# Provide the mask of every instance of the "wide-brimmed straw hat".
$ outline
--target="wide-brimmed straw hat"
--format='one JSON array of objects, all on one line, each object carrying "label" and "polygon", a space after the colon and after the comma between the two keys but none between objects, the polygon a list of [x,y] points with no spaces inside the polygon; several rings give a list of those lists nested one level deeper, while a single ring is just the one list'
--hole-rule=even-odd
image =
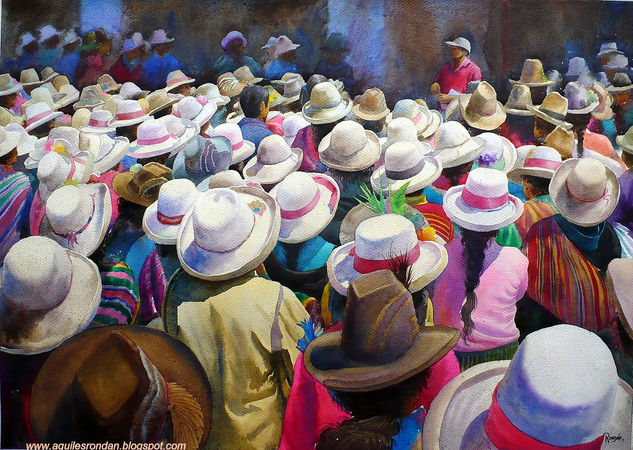
[{"label": "wide-brimmed straw hat", "polygon": [[598,98],[599,104],[591,113],[593,117],[599,120],[609,120],[613,118],[614,114],[611,106],[613,103],[613,96],[609,94],[605,87],[602,83],[596,81],[588,85],[587,89],[595,94]]},{"label": "wide-brimmed straw hat", "polygon": [[118,195],[131,202],[146,207],[155,202],[158,198],[160,186],[168,181],[172,179],[172,170],[161,164],[155,162],[151,162],[143,166],[137,165],[132,166],[128,172],[124,172],[116,175],[113,180],[113,189]]},{"label": "wide-brimmed straw hat", "polygon": [[211,136],[221,136],[227,138],[231,143],[233,153],[232,160],[232,164],[236,164],[244,160],[249,157],[255,152],[256,148],[255,144],[252,142],[244,140],[239,125],[232,123],[225,123],[219,125],[213,129]]},{"label": "wide-brimmed straw hat", "polygon": [[[69,84],[64,84],[59,87],[58,93],[64,95],[56,102],[63,108],[78,101],[80,96],[80,92],[73,85]],[[55,78],[53,81],[61,77],[66,79],[68,78],[62,75]]]},{"label": "wide-brimmed straw hat", "polygon": [[280,208],[281,222],[279,241],[289,243],[297,243],[306,241],[316,236],[332,221],[340,199],[340,189],[336,182],[329,176],[322,174],[299,172],[293,172],[287,176],[278,184],[271,189],[270,194],[277,202]]},{"label": "wide-brimmed straw hat", "polygon": [[616,137],[616,141],[622,151],[629,154],[633,154],[633,127],[630,127],[624,135],[620,135]]},{"label": "wide-brimmed straw hat", "polygon": [[4,74],[0,74],[0,96],[5,96],[13,94],[20,92],[23,88],[23,86],[12,78],[10,74],[6,73]]},{"label": "wide-brimmed straw hat", "polygon": [[616,53],[623,54],[623,52],[619,51],[617,47],[617,43],[615,42],[610,42],[606,43],[602,43],[600,46],[599,51],[596,56],[603,56],[601,55]]},{"label": "wide-brimmed straw hat", "polygon": [[175,95],[168,94],[166,90],[160,89],[149,94],[146,98],[149,105],[149,110],[148,114],[153,115],[160,111],[170,107],[180,101],[183,97]]},{"label": "wide-brimmed straw hat", "polygon": [[230,97],[226,96],[220,94],[218,87],[214,84],[210,83],[205,83],[197,88],[195,94],[196,97],[205,96],[207,100],[212,101],[216,103],[218,107],[226,105],[230,102]]},{"label": "wide-brimmed straw hat", "polygon": [[233,152],[230,141],[225,136],[215,136],[207,138],[198,135],[188,142],[181,151],[177,154],[173,167],[173,174],[174,178],[187,178],[197,185],[202,184],[212,176],[217,173],[228,169],[231,165]]},{"label": "wide-brimmed straw hat", "polygon": [[0,126],[0,157],[7,155],[9,153],[18,147],[19,144],[22,137],[21,133],[18,131],[13,131]]},{"label": "wide-brimmed straw hat", "polygon": [[629,258],[616,258],[609,263],[606,274],[607,276],[607,285],[609,290],[609,294],[615,301],[618,313],[618,318],[629,337],[633,339],[633,277],[630,276],[633,271],[633,259]]},{"label": "wide-brimmed straw hat", "polygon": [[435,133],[443,120],[441,113],[435,110],[431,110],[415,101],[411,99],[402,99],[397,102],[394,107],[392,112],[388,114],[386,120],[388,124],[393,120],[404,117],[409,119],[415,124],[418,134],[418,139],[426,139]]},{"label": "wide-brimmed straw hat", "polygon": [[306,85],[304,78],[299,74],[288,72],[283,75],[280,80],[275,80],[271,82],[279,92],[283,98],[282,102],[280,104],[281,106],[293,103],[299,100],[302,88]]},{"label": "wide-brimmed straw hat", "polygon": [[459,332],[451,327],[420,327],[417,321],[413,297],[389,270],[380,270],[359,276],[350,285],[341,331],[325,333],[308,344],[304,357],[306,369],[315,379],[329,389],[352,392],[366,392],[393,386],[429,368],[447,354],[459,339]]},{"label": "wide-brimmed straw hat", "polygon": [[512,142],[506,138],[495,133],[486,132],[477,136],[484,141],[484,147],[476,160],[474,166],[479,167],[486,167],[496,169],[506,173],[514,168],[517,160],[517,153],[516,148]]},{"label": "wide-brimmed straw hat", "polygon": [[306,120],[313,124],[325,124],[335,122],[347,116],[352,108],[352,101],[346,97],[342,97],[340,93],[332,83],[328,82],[323,82],[314,86],[311,92],[310,99],[302,108],[303,115]]},{"label": "wide-brimmed straw hat", "polygon": [[366,130],[359,123],[352,121],[343,121],[335,126],[331,132],[323,138],[319,145],[318,151],[321,162],[327,166],[339,170],[349,172],[359,171],[369,167],[378,161],[381,155],[381,151],[379,139],[372,131]]},{"label": "wide-brimmed straw hat", "polygon": [[101,297],[101,278],[96,264],[83,255],[63,248],[53,240],[42,236],[32,236],[23,239],[14,244],[5,257],[0,273],[2,281],[0,289],[0,305],[3,312],[0,322],[0,351],[15,354],[34,354],[48,352],[76,333],[87,327],[92,321],[98,309]]},{"label": "wide-brimmed straw hat", "polygon": [[229,102],[231,98],[239,96],[248,83],[242,82],[236,78],[233,72],[227,72],[219,76],[217,80],[217,85],[220,95],[224,98],[229,98]]},{"label": "wide-brimmed straw hat", "polygon": [[554,82],[547,79],[544,72],[542,62],[537,59],[526,59],[524,62],[519,80],[509,80],[511,84],[523,84],[532,87],[548,86],[554,84]]},{"label": "wide-brimmed straw hat", "polygon": [[128,155],[134,158],[142,159],[156,156],[171,152],[181,145],[180,140],[174,135],[169,132],[164,122],[150,118],[139,125],[137,133],[137,140],[132,142],[128,151]]},{"label": "wide-brimmed straw hat", "polygon": [[465,127],[459,122],[450,121],[441,124],[436,133],[435,148],[433,154],[441,163],[444,168],[449,168],[458,166],[475,160],[484,146],[484,141],[478,137],[471,137]]},{"label": "wide-brimmed straw hat", "polygon": [[90,256],[101,244],[109,227],[112,214],[112,204],[108,186],[103,183],[91,183],[77,186],[71,185],[62,186],[54,191],[46,201],[46,215],[40,226],[40,235],[49,237],[65,248],[72,250],[85,256]]},{"label": "wide-brimmed straw hat", "polygon": [[562,163],[561,154],[555,149],[544,145],[542,146],[530,146],[522,165],[514,169],[508,173],[508,178],[520,185],[522,176],[532,176],[542,178],[551,179],[555,172]]},{"label": "wide-brimmed straw hat", "polygon": [[553,92],[547,95],[540,106],[533,106],[527,105],[527,108],[537,117],[547,122],[565,129],[566,130],[570,130],[573,125],[565,121],[566,116],[568,112],[568,99],[557,92]]},{"label": "wide-brimmed straw hat", "polygon": [[573,153],[575,142],[574,133],[557,126],[552,132],[545,137],[544,144],[557,150],[561,155],[565,159],[573,157]]},{"label": "wide-brimmed straw hat", "polygon": [[[631,398],[633,391],[617,374],[617,370],[610,350],[596,334],[575,326],[563,324],[539,330],[528,335],[522,343],[512,361],[497,361],[480,364],[465,371],[446,384],[434,400],[425,419],[423,437],[423,447],[430,450],[449,449],[507,449],[514,448],[537,449],[580,448],[587,449],[612,448],[631,449]],[[606,436],[617,437],[614,441],[602,443]]]},{"label": "wide-brimmed straw hat", "polygon": [[620,187],[615,174],[596,158],[585,158],[581,159],[573,158],[565,161],[557,170],[550,183],[550,195],[558,211],[569,221],[577,225],[587,227],[598,225],[606,220],[616,208],[620,193]]},{"label": "wide-brimmed straw hat", "polygon": [[403,264],[410,267],[411,275],[410,292],[417,292],[437,278],[446,267],[448,260],[447,253],[443,246],[431,241],[419,241],[416,232],[414,224],[404,216],[393,214],[386,214],[367,219],[356,228],[355,240],[334,249],[328,260],[327,266],[328,278],[333,288],[342,295],[346,295],[350,283],[362,274],[382,269],[389,269],[393,266]]},{"label": "wide-brimmed straw hat", "polygon": [[598,105],[599,102],[597,96],[591,91],[587,90],[587,88],[578,82],[571,82],[566,85],[564,93],[568,101],[568,114],[588,114],[594,110]]},{"label": "wide-brimmed straw hat", "polygon": [[512,88],[505,106],[505,110],[507,114],[522,116],[534,116],[533,112],[528,107],[528,105],[533,107],[531,92],[528,86],[521,84],[515,84]]},{"label": "wide-brimmed straw hat", "polygon": [[176,243],[178,256],[184,270],[194,277],[214,281],[226,280],[238,277],[258,267],[268,256],[276,244],[279,236],[281,218],[279,208],[275,200],[262,190],[249,187],[236,187],[232,188],[216,188],[200,194],[191,211],[187,213],[180,227]]},{"label": "wide-brimmed straw hat", "polygon": [[580,57],[574,57],[569,60],[568,65],[568,69],[565,75],[569,77],[578,77],[581,72],[588,70],[587,64],[584,58]]},{"label": "wide-brimmed straw hat", "polygon": [[289,174],[298,170],[301,165],[303,158],[303,153],[301,149],[297,148],[291,148],[281,136],[273,134],[264,138],[259,145],[256,156],[247,162],[243,170],[243,174],[245,179],[265,185],[275,184],[281,181]]},{"label": "wide-brimmed straw hat", "polygon": [[288,144],[288,145],[292,145],[299,131],[306,127],[310,125],[300,114],[293,114],[284,118],[282,125],[283,135],[284,138]]},{"label": "wide-brimmed straw hat", "polygon": [[633,84],[627,74],[623,72],[615,74],[611,83],[607,88],[607,91],[611,93],[616,93],[628,91],[633,89]]},{"label": "wide-brimmed straw hat", "polygon": [[153,32],[149,41],[150,45],[154,45],[170,43],[174,41],[174,38],[169,38],[166,33],[164,29],[160,29],[153,31]]},{"label": "wide-brimmed straw hat", "polygon": [[91,164],[91,156],[86,152],[80,152],[73,156],[73,160],[52,151],[47,153],[38,161],[37,170],[37,177],[40,183],[38,189],[40,198],[45,202],[51,193],[68,181],[79,183],[86,183],[92,173]]},{"label": "wide-brimmed straw hat", "polygon": [[508,194],[508,180],[506,174],[498,170],[486,168],[478,168],[469,172],[466,184],[452,187],[445,193],[443,207],[448,217],[456,224],[465,229],[481,232],[486,232],[500,229],[515,222],[523,214],[523,202],[518,198]]},{"label": "wide-brimmed straw hat", "polygon": [[124,99],[137,100],[141,98],[148,97],[146,96],[151,92],[147,90],[141,90],[135,83],[131,82],[125,82],[121,87],[119,93]]},{"label": "wide-brimmed straw hat", "polygon": [[498,128],[506,120],[506,113],[502,104],[498,101],[495,89],[488,83],[484,81],[480,83],[473,94],[468,94],[460,95],[458,99],[462,115],[467,124],[475,128],[483,130],[492,130]]},{"label": "wide-brimmed straw hat", "polygon": [[171,151],[170,156],[177,154],[189,142],[200,133],[200,127],[195,122],[169,114],[156,120],[163,123],[167,129],[168,133],[174,136],[178,139],[178,145]]},{"label": "wide-brimmed straw hat", "polygon": [[116,115],[109,125],[114,128],[125,127],[141,123],[149,119],[150,117],[143,109],[138,100],[123,100],[118,103]]},{"label": "wide-brimmed straw hat", "polygon": [[202,127],[209,122],[217,110],[217,105],[214,101],[210,101],[204,97],[199,97],[195,98],[190,96],[182,99],[172,108],[172,114],[193,121],[200,127]]},{"label": "wide-brimmed straw hat", "polygon": [[200,448],[204,446],[211,425],[212,395],[207,377],[202,366],[192,351],[178,340],[163,332],[140,326],[114,325],[91,329],[81,333],[66,342],[52,353],[42,367],[34,383],[30,406],[30,421],[35,438],[42,442],[58,442],[83,441],[86,435],[97,436],[105,441],[116,442],[130,439],[138,445],[152,445],[153,439],[162,435],[161,428],[167,430],[166,435],[189,448]]},{"label": "wide-brimmed straw hat", "polygon": [[122,84],[116,82],[113,77],[109,74],[105,74],[100,76],[97,80],[97,84],[99,84],[104,92],[109,93],[113,93],[117,92],[122,88]]},{"label": "wide-brimmed straw hat", "polygon": [[106,134],[85,133],[84,135],[82,131],[82,136],[88,139],[88,150],[92,153],[94,160],[93,172],[96,174],[102,174],[114,167],[126,156],[130,145],[128,138],[119,136],[112,138]]},{"label": "wide-brimmed straw hat", "polygon": [[21,71],[20,76],[20,84],[25,87],[35,87],[39,86],[45,82],[41,80],[37,71],[33,68],[29,68]]},{"label": "wide-brimmed straw hat", "polygon": [[26,109],[26,115],[25,128],[27,132],[32,130],[47,122],[53,120],[62,115],[62,112],[58,111],[53,111],[47,103],[39,102],[29,105]]},{"label": "wide-brimmed straw hat", "polygon": [[408,194],[418,191],[430,185],[441,175],[442,165],[436,158],[429,155],[431,148],[426,143],[427,151],[422,150],[418,144],[406,141],[395,143],[388,147],[385,153],[385,164],[373,172],[371,179],[372,188],[375,192],[386,194],[390,188],[393,193],[400,189],[404,184],[409,183],[404,193]]},{"label": "wide-brimmed straw hat", "polygon": [[161,185],[158,196],[158,200],[146,208],[143,218],[143,228],[148,237],[156,243],[166,245],[175,245],[179,227],[186,213],[193,207],[198,195],[195,184],[191,181],[187,179],[182,178],[180,179],[172,179]]},{"label": "wide-brimmed straw hat", "polygon": [[[52,110],[57,110],[61,108],[61,105],[55,101],[63,97],[64,95],[58,93],[50,83],[46,83],[41,86],[34,89],[31,93],[31,99],[29,104],[37,103],[42,102],[46,103]],[[51,93],[55,91],[55,94]]]},{"label": "wide-brimmed straw hat", "polygon": [[169,73],[167,77],[166,86],[163,91],[167,92],[175,88],[185,84],[190,84],[196,81],[195,79],[190,77],[186,75],[180,70],[176,70]]},{"label": "wide-brimmed straw hat", "polygon": [[353,105],[352,111],[359,119],[371,121],[376,121],[385,118],[390,112],[389,108],[387,107],[384,93],[378,88],[370,88],[363,93],[358,104]]},{"label": "wide-brimmed straw hat", "polygon": [[249,66],[241,66],[233,72],[233,73],[237,80],[247,85],[250,84],[256,84],[262,81],[263,78],[254,76]]},{"label": "wide-brimmed straw hat", "polygon": [[85,133],[94,133],[98,134],[105,133],[111,133],[117,130],[116,128],[110,125],[111,121],[113,120],[113,116],[111,112],[107,110],[95,110],[90,113],[90,118],[87,125],[81,127],[80,130]]},{"label": "wide-brimmed straw hat", "polygon": [[82,89],[79,101],[73,104],[73,108],[77,110],[81,108],[85,108],[92,109],[98,106],[102,106],[105,102],[107,98],[105,94],[102,90],[100,86],[87,86]]}]

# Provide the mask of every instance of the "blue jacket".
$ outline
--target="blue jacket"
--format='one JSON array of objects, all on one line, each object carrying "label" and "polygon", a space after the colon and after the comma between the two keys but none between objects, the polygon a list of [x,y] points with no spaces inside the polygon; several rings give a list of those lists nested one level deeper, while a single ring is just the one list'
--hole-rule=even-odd
[{"label": "blue jacket", "polygon": [[166,85],[168,74],[173,71],[181,69],[181,63],[170,53],[168,53],[162,57],[155,53],[143,64],[143,73],[142,77],[144,81],[144,85],[153,90],[164,88]]}]

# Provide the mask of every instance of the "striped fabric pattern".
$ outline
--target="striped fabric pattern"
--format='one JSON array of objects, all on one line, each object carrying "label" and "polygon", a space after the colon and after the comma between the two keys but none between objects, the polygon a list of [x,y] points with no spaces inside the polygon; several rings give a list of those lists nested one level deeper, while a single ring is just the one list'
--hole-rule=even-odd
[{"label": "striped fabric pattern", "polygon": [[98,325],[134,324],[136,320],[139,307],[139,291],[131,270],[127,264],[123,262],[106,262],[99,265],[102,283],[102,292],[100,305],[92,325]]},{"label": "striped fabric pattern", "polygon": [[523,241],[525,241],[529,230],[534,224],[541,220],[552,216],[556,214],[556,212],[552,206],[548,203],[534,200],[529,200],[524,205],[524,211],[521,216],[514,224]]},{"label": "striped fabric pattern", "polygon": [[633,258],[633,236],[630,230],[625,226],[619,223],[612,223],[614,230],[615,230],[619,240],[622,247],[622,251],[621,258]]},{"label": "striped fabric pattern", "polygon": [[602,273],[590,263],[564,234],[553,216],[536,223],[528,233],[526,244],[529,263],[528,272],[528,295],[542,305],[564,322],[596,332],[605,328],[616,316],[616,307],[609,297],[605,280]]},{"label": "striped fabric pattern", "polygon": [[25,226],[25,222],[28,218],[30,204],[27,200],[31,192],[31,189],[28,177],[22,173],[10,171],[3,171],[0,176],[0,265],[4,259],[11,246],[20,239],[20,231]]},{"label": "striped fabric pattern", "polygon": [[161,310],[165,294],[167,283],[168,282],[164,268],[157,249],[155,249],[149,254],[142,267],[139,276],[140,303],[139,318],[139,322],[143,324],[149,322],[153,319],[161,316]]},{"label": "striped fabric pattern", "polygon": [[432,227],[441,238],[447,243],[453,240],[455,236],[453,225],[452,223],[445,213],[442,206],[431,203],[419,203],[421,204],[410,205],[421,212],[428,222],[430,227]]}]

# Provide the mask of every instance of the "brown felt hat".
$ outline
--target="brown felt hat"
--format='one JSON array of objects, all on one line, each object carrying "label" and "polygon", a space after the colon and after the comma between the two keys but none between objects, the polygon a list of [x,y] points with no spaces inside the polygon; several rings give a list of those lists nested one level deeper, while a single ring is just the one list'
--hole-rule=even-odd
[{"label": "brown felt hat", "polygon": [[572,158],[575,141],[574,133],[557,126],[545,139],[543,144],[557,150],[563,159],[567,159]]},{"label": "brown felt hat", "polygon": [[141,167],[138,171],[130,171],[117,174],[113,180],[113,187],[114,191],[126,200],[130,201],[139,205],[148,206],[158,200],[159,187],[163,184],[172,179],[172,170],[165,166],[156,162],[151,162]]},{"label": "brown felt hat", "polygon": [[305,353],[304,359],[306,368],[311,375],[329,389],[351,392],[364,392],[377,390],[395,385],[425,370],[438,361],[452,349],[459,337],[459,332],[451,327],[421,327],[418,323],[412,296],[390,270],[381,270],[359,276],[350,284],[341,331],[323,334],[310,343]]},{"label": "brown felt hat", "polygon": [[[39,373],[33,386],[30,409],[32,431],[37,441],[65,441],[76,438],[73,433],[97,432],[100,439],[116,440],[122,432],[121,428],[127,428],[128,437],[135,429],[134,442],[156,439],[162,427],[151,419],[161,420],[169,416],[173,431],[173,439],[187,443],[190,448],[198,448],[205,444],[211,424],[212,399],[210,386],[203,368],[194,354],[186,345],[165,333],[144,327],[127,325],[94,328],[78,334],[51,353]],[[140,426],[148,433],[145,439],[139,431]]]},{"label": "brown felt hat", "polygon": [[352,111],[357,117],[363,120],[376,121],[382,119],[388,115],[390,111],[386,104],[385,94],[378,88],[370,88],[363,93],[359,103],[353,106]]}]

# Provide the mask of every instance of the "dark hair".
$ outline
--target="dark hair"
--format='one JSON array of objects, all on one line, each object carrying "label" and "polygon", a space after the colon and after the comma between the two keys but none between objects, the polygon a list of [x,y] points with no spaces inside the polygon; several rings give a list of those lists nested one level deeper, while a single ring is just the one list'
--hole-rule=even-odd
[{"label": "dark hair", "polygon": [[122,137],[126,137],[131,141],[133,141],[137,139],[137,131],[139,124],[135,124],[129,126],[117,127],[116,131],[117,135]]},{"label": "dark hair", "polygon": [[622,154],[622,159],[628,168],[631,168],[633,165],[633,154],[623,151]]},{"label": "dark hair", "polygon": [[317,450],[335,450],[339,449],[344,450],[374,450],[391,449],[393,445],[393,438],[399,431],[398,423],[393,421],[390,417],[378,416],[367,419],[348,419],[343,422],[336,428],[325,429],[320,436],[315,448]]},{"label": "dark hair", "polygon": [[450,182],[452,186],[458,186],[460,177],[464,174],[469,172],[471,170],[474,160],[466,163],[453,167],[443,169],[442,173]]},{"label": "dark hair", "polygon": [[16,157],[18,152],[17,148],[15,148],[12,150],[7,154],[0,157],[0,165],[7,165],[9,160],[10,161]]},{"label": "dark hair", "polygon": [[463,251],[466,273],[465,285],[466,291],[466,301],[462,307],[460,312],[462,321],[464,325],[462,333],[462,337],[465,343],[467,338],[471,333],[474,327],[471,315],[476,306],[477,298],[474,290],[478,287],[485,257],[485,250],[491,239],[496,238],[497,230],[486,232],[480,232],[464,229],[462,229],[462,244],[464,247]]},{"label": "dark hair", "polygon": [[545,195],[549,194],[549,189],[550,179],[539,177],[532,176],[528,175],[523,176],[524,181],[531,185],[536,192],[538,198],[539,197]]},{"label": "dark hair", "polygon": [[154,162],[164,165],[165,163],[169,158],[169,153],[165,153],[159,155],[146,158],[141,158],[137,159],[137,163],[143,165],[143,166],[149,163]]},{"label": "dark hair", "polygon": [[333,128],[340,122],[344,120],[340,118],[340,120],[333,122],[325,124],[312,124],[310,125],[312,133],[312,139],[316,148],[325,136],[332,132]]},{"label": "dark hair", "polygon": [[362,195],[361,186],[363,184],[370,185],[370,178],[372,174],[372,167],[370,167],[359,171],[348,172],[330,168],[329,167],[327,173],[334,178],[340,188],[341,196],[350,198],[354,197],[358,197]]},{"label": "dark hair", "polygon": [[258,85],[251,84],[245,87],[239,95],[239,101],[242,111],[246,117],[253,118],[258,118],[261,113],[261,105],[263,102],[266,107],[269,101],[269,94],[267,89]]},{"label": "dark hair", "polygon": [[165,257],[172,256],[176,257],[177,255],[176,249],[176,245],[157,244],[156,249],[157,247],[157,252],[160,257]]},{"label": "dark hair", "polygon": [[1,106],[8,109],[8,103],[10,98],[13,97],[17,97],[18,94],[17,93],[13,93],[13,94],[4,95],[0,96],[0,106]]},{"label": "dark hair", "polygon": [[371,131],[375,133],[379,133],[383,130],[384,126],[384,121],[382,120],[363,120],[362,124],[364,129],[367,130]]}]

